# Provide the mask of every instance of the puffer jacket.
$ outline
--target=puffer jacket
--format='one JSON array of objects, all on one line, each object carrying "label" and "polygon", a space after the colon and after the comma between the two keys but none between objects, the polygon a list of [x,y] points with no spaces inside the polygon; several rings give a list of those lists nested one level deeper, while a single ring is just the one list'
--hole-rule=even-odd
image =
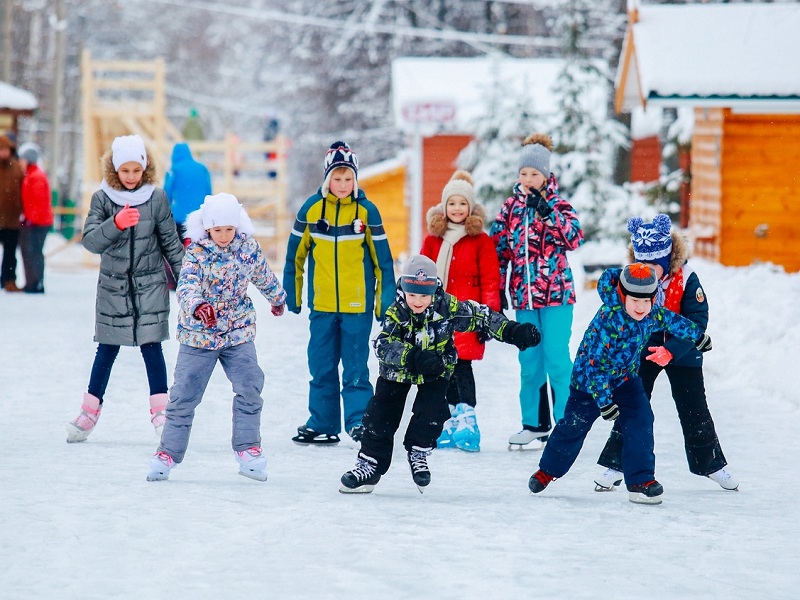
[{"label": "puffer jacket", "polygon": [[691,321],[663,307],[654,307],[649,314],[640,321],[633,319],[625,310],[618,288],[621,269],[612,267],[602,274],[598,283],[598,292],[603,302],[587,328],[575,358],[571,381],[573,387],[591,394],[601,408],[612,402],[611,393],[625,381],[638,376],[640,355],[654,332],[664,330],[693,344],[703,336],[704,329]]},{"label": "puffer jacket", "polygon": [[[483,207],[476,204],[465,223],[466,235],[454,244],[447,282],[443,282],[445,291],[460,300],[472,300],[486,305],[497,312],[500,308],[499,288],[500,282],[500,270],[494,243],[484,231],[485,211]],[[429,209],[427,216],[429,234],[423,242],[421,253],[436,262],[442,245],[448,222],[440,204]],[[485,344],[481,343],[476,332],[455,333],[455,343],[459,358],[465,360],[480,360],[484,357]]]},{"label": "puffer jacket", "polygon": [[506,200],[491,227],[490,234],[495,244],[500,266],[500,293],[505,293],[506,276],[509,271],[510,307],[517,309],[530,310],[553,306],[561,306],[575,303],[574,281],[567,257],[567,251],[577,249],[583,241],[583,232],[576,213],[571,205],[559,195],[557,178],[551,174],[543,194],[553,211],[551,215],[552,227],[536,216],[535,208],[526,206],[526,195],[522,193],[519,184],[515,185],[513,195]]},{"label": "puffer jacket", "polygon": [[503,340],[503,333],[509,321],[504,315],[474,301],[458,301],[456,297],[444,292],[440,282],[430,306],[421,314],[412,313],[405,300],[405,295],[397,281],[396,301],[387,308],[382,329],[372,343],[379,361],[379,374],[386,380],[419,384],[433,378],[413,373],[408,370],[408,354],[415,347],[425,350],[434,350],[442,356],[446,369],[444,377],[450,379],[458,357],[454,342],[454,332],[482,331],[499,340]]},{"label": "puffer jacket", "polygon": [[12,157],[0,162],[0,229],[21,229],[22,206],[21,193],[22,183],[24,174],[18,161]]},{"label": "puffer jacket", "polygon": [[[256,332],[256,314],[252,300],[247,293],[249,283],[253,283],[270,303],[275,306],[285,304],[286,293],[268,264],[258,242],[250,236],[239,233],[227,247],[220,247],[209,238],[205,237],[191,244],[186,253],[177,286],[177,295],[180,307],[177,338],[180,343],[193,347],[214,350],[238,345],[254,340]],[[214,306],[218,325],[208,329],[194,314],[197,307],[206,302]]]},{"label": "puffer jacket", "polygon": [[[123,208],[114,202],[101,190],[93,194],[84,226],[82,244],[90,252],[101,255],[96,302],[95,342],[106,344],[132,346],[164,341],[169,338],[169,317],[170,301],[164,262],[165,257],[177,278],[185,250],[179,239],[166,195],[160,188],[155,188],[149,200],[137,206],[141,217],[137,225],[119,231],[113,218]],[[103,159],[104,178],[110,187],[121,190],[125,189],[114,170],[110,151]],[[142,184],[154,184],[156,177],[153,159],[148,155],[148,166],[143,175]]]}]

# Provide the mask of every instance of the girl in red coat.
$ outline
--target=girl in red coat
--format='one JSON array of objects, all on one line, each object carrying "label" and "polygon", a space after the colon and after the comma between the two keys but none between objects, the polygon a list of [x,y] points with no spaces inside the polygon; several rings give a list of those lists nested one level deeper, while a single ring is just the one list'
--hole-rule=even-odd
[{"label": "girl in red coat", "polygon": [[[499,265],[494,243],[484,230],[485,210],[475,202],[475,193],[471,176],[466,171],[456,171],[443,189],[441,205],[432,207],[427,214],[429,235],[424,240],[421,253],[435,261],[445,291],[455,296],[459,301],[474,300],[496,311],[500,310],[499,285]],[[472,360],[482,360],[486,338],[475,332],[454,334],[458,360],[446,395],[452,416],[446,423],[437,444],[438,448],[455,447],[468,451],[478,451],[480,447],[480,433],[475,416],[476,396]]]}]

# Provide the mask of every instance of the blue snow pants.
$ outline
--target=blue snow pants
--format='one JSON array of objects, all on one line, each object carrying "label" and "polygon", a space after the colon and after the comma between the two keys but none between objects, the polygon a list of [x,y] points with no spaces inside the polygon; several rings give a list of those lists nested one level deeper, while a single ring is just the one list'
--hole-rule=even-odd
[{"label": "blue snow pants", "polygon": [[[339,434],[342,430],[342,414],[340,399],[344,407],[344,425],[346,431],[362,423],[363,413],[373,393],[373,387],[369,379],[368,361],[370,350],[370,337],[373,318],[372,313],[335,313],[310,311],[310,337],[308,347],[308,363],[311,376],[308,405],[310,416],[305,426],[315,431],[328,434]],[[341,387],[339,373],[340,361],[342,366]]]},{"label": "blue snow pants", "polygon": [[519,352],[519,360],[521,371],[520,403],[523,426],[531,427],[538,431],[548,432],[551,428],[549,399],[547,393],[547,383],[548,375],[553,395],[553,421],[557,423],[564,415],[566,403],[570,390],[570,381],[573,364],[570,355],[569,346],[573,320],[573,305],[564,305],[531,310],[516,310],[516,321],[523,323],[533,323],[539,330],[543,339],[539,345]]},{"label": "blue snow pants", "polygon": [[[622,460],[625,483],[629,486],[648,482],[655,479],[654,473],[655,467],[653,428],[654,417],[640,377],[634,377],[612,391],[612,399],[618,405],[620,414],[617,421],[625,440]],[[549,475],[558,478],[563,477],[575,462],[587,435],[600,413],[598,406],[592,395],[571,387],[563,419],[559,421],[549,438],[538,467]]]},{"label": "blue snow pants", "polygon": [[261,395],[264,384],[264,374],[258,364],[254,342],[247,343],[216,350],[201,349],[181,344],[176,363],[173,386],[170,390],[170,399],[166,408],[166,421],[158,450],[168,453],[176,463],[182,462],[187,448],[196,407],[201,401],[216,363],[220,362],[233,388],[233,424],[232,445],[233,451],[242,451],[261,444],[260,420],[263,403]]}]

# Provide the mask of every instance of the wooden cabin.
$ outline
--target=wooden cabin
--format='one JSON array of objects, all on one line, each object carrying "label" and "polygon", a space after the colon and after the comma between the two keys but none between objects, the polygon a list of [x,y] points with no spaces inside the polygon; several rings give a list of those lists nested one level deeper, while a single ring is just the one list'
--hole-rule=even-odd
[{"label": "wooden cabin", "polygon": [[408,208],[406,204],[406,186],[407,166],[404,158],[396,158],[359,168],[358,186],[365,194],[379,209],[392,253],[395,260],[400,260],[409,254],[409,231]]},{"label": "wooden cabin", "polygon": [[0,81],[0,135],[10,131],[16,136],[18,136],[18,119],[22,116],[32,116],[38,107],[37,100],[33,94],[4,82]]},{"label": "wooden cabin", "polygon": [[765,262],[783,266],[789,272],[800,271],[800,145],[800,81],[792,62],[800,53],[800,11],[794,4],[709,4],[649,5],[629,2],[629,19],[616,81],[616,109],[625,113],[636,107],[693,107],[695,120],[691,146],[691,185],[688,213],[688,230],[695,243],[695,254],[733,267]]}]

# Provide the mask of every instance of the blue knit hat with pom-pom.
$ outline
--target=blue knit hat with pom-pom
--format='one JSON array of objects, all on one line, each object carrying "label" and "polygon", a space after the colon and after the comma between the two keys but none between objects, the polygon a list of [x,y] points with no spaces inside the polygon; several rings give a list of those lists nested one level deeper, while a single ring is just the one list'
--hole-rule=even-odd
[{"label": "blue knit hat with pom-pom", "polygon": [[631,241],[635,259],[642,262],[658,264],[664,269],[665,273],[669,273],[672,248],[671,223],[670,218],[665,214],[658,214],[651,224],[646,224],[641,217],[629,218],[627,226],[628,230],[631,234]]}]

